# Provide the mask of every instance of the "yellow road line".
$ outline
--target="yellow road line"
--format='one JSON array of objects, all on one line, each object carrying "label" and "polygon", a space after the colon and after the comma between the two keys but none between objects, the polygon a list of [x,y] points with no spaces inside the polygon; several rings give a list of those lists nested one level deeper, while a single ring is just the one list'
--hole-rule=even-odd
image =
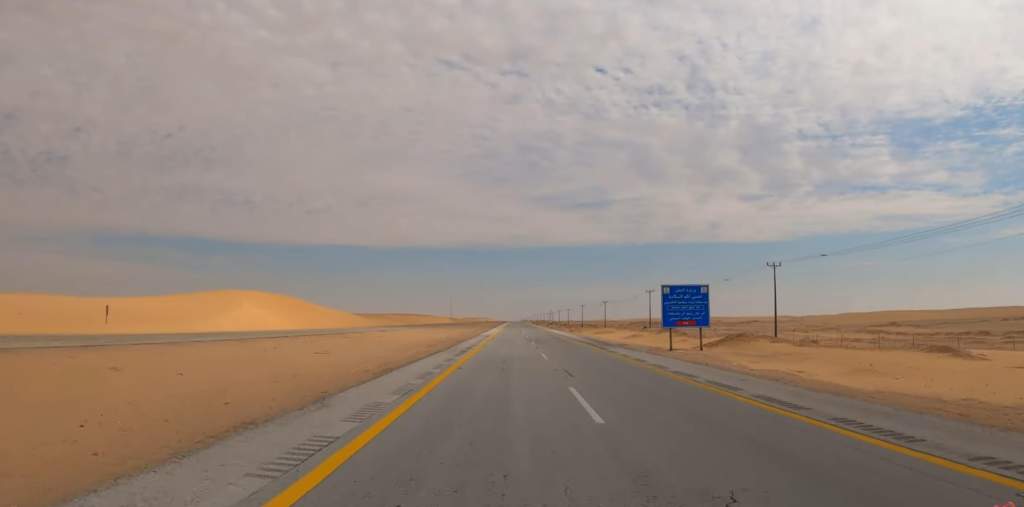
[{"label": "yellow road line", "polygon": [[263,507],[287,507],[295,503],[340,467],[420,400],[444,381],[450,375],[479,352],[506,327],[502,325],[489,332],[490,335],[466,353],[448,368],[356,437],[265,503]]},{"label": "yellow road line", "polygon": [[1019,490],[1024,490],[1024,481],[976,468],[925,452],[913,449],[857,432],[763,402],[720,388],[700,382],[679,374],[657,368],[624,354],[610,351],[584,341],[574,340],[572,341],[587,346],[616,358],[646,369],[658,374],[765,410],[773,413],[787,417],[863,442],[911,457],[967,475],[987,480],[991,482]]}]

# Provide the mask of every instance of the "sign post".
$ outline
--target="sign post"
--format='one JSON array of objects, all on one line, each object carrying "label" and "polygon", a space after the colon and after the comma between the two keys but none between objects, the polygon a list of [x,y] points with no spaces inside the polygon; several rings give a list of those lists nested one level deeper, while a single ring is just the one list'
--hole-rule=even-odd
[{"label": "sign post", "polygon": [[662,313],[662,327],[669,329],[669,350],[673,350],[672,333],[674,328],[698,328],[699,338],[699,348],[703,351],[703,328],[710,326],[710,291],[708,285],[661,285]]}]

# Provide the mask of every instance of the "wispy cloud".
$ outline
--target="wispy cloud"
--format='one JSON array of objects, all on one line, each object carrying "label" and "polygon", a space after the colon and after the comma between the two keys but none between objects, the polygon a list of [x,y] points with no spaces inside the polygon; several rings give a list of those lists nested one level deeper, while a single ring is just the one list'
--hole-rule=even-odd
[{"label": "wispy cloud", "polygon": [[1024,5],[981,1],[937,5],[929,1],[758,4],[742,1],[621,4],[609,1],[542,2],[278,3],[247,1],[154,4],[111,0],[90,2],[6,2],[0,12],[0,228],[121,232],[263,242],[374,245],[531,245],[781,239],[818,233],[892,229],[986,212],[1024,197],[1005,161],[991,153],[1021,154],[1020,92],[1024,84]]}]

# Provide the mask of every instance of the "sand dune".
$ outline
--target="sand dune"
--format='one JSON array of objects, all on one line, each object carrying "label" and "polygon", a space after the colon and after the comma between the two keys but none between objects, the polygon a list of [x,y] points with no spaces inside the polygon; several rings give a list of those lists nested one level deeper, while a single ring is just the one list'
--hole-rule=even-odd
[{"label": "sand dune", "polygon": [[[362,316],[317,305],[295,297],[258,291],[225,290],[217,291],[142,297],[83,297],[26,293],[0,294],[0,334],[88,334],[212,332],[359,327],[391,324],[387,319],[379,321]],[[110,307],[109,323],[105,323],[105,307]]]}]

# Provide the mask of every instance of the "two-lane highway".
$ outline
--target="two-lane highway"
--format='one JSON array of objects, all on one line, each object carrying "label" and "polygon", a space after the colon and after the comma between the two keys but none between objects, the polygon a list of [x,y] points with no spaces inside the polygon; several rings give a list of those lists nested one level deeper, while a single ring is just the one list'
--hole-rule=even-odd
[{"label": "two-lane highway", "polygon": [[353,453],[342,449],[326,460],[335,460],[330,473],[320,477],[310,473],[291,486],[291,496],[280,495],[268,505],[335,506],[680,506],[684,505],[871,506],[949,505],[989,507],[1015,498],[1012,488],[827,430],[642,368],[560,335],[525,324],[511,324],[403,412],[388,419],[383,431],[371,436]]}]

